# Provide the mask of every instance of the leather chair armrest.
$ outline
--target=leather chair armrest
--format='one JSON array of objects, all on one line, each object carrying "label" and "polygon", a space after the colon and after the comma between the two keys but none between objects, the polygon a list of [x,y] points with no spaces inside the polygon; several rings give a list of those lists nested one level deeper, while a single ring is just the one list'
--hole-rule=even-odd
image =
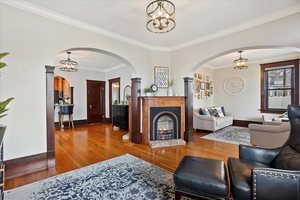
[{"label": "leather chair armrest", "polygon": [[278,154],[280,150],[280,148],[273,149],[269,149],[260,147],[256,147],[243,145],[239,145],[239,158],[242,160],[246,160],[250,161],[259,162],[266,164],[270,164]]},{"label": "leather chair armrest", "polygon": [[276,169],[268,168],[255,168],[252,172],[252,180],[253,188],[252,193],[253,199],[260,200],[272,200],[295,199],[300,199],[300,171],[293,171]]}]

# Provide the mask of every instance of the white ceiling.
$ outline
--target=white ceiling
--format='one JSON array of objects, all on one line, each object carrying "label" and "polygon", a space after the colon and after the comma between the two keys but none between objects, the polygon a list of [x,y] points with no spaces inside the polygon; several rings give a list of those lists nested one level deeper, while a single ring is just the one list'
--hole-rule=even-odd
[{"label": "white ceiling", "polygon": [[[264,61],[269,62],[266,60],[271,60],[275,62],[278,58],[278,61],[281,60],[286,57],[296,57],[300,58],[300,49],[294,48],[280,48],[278,49],[263,49],[245,50],[242,55],[245,58],[249,59],[248,63],[255,63]],[[237,52],[232,52],[234,53],[227,54],[223,56],[218,57],[204,64],[205,67],[210,67],[208,68],[214,69],[226,67],[232,67],[234,66],[233,61],[234,60],[239,58],[239,53]]]},{"label": "white ceiling", "polygon": [[189,45],[193,43],[210,39],[246,29],[261,24],[287,16],[295,13],[300,12],[300,0],[171,0],[176,6],[177,27],[172,32],[163,34],[155,34],[146,31],[145,24],[146,19],[145,14],[145,7],[150,0],[46,0],[1,0],[8,4],[22,6],[27,9],[40,14],[43,12],[45,16],[59,19],[65,18],[65,22],[70,19],[86,23],[112,37],[116,37],[145,47],[149,47],[165,49],[174,49]]},{"label": "white ceiling", "polygon": [[[71,51],[72,53],[70,57],[73,60],[77,61],[79,64],[78,68],[81,69],[93,71],[98,71],[105,72],[109,71],[123,67],[127,66],[126,65],[123,61],[118,58],[108,55],[97,52],[84,50],[77,50],[75,51]],[[58,67],[59,65],[59,61],[67,58],[67,56],[66,52],[62,52],[56,56],[56,63]]]}]

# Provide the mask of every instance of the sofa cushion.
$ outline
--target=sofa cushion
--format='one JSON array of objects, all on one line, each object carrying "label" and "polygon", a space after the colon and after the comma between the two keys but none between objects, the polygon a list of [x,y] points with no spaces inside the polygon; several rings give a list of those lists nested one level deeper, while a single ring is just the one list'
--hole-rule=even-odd
[{"label": "sofa cushion", "polygon": [[281,150],[278,156],[277,156],[273,162],[273,167],[278,169],[291,170],[300,170],[300,153],[299,153],[291,147],[289,145],[285,145]]},{"label": "sofa cushion", "polygon": [[228,168],[230,176],[231,184],[231,189],[235,200],[251,200],[251,194],[252,174],[252,169],[257,168],[267,168],[271,166],[261,163],[248,161],[235,158],[229,158],[228,161]]}]

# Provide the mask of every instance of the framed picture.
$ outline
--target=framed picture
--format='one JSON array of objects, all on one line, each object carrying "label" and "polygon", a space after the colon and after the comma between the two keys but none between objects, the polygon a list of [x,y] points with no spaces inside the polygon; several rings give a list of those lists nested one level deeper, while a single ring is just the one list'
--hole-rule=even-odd
[{"label": "framed picture", "polygon": [[205,90],[206,86],[206,83],[204,82],[200,82],[200,88],[201,90]]},{"label": "framed picture", "polygon": [[164,67],[156,66],[158,67],[154,67],[154,74],[155,84],[156,84],[158,88],[168,88],[169,86],[169,69],[168,67]]}]

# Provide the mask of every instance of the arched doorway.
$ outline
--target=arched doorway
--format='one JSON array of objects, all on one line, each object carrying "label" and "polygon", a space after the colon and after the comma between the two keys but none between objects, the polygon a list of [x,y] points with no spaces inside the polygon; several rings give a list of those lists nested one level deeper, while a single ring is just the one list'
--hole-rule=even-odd
[{"label": "arched doorway", "polygon": [[[89,109],[93,109],[94,106],[90,106],[89,102],[89,86],[88,82],[93,81],[102,81],[104,84],[104,96],[102,96],[101,107],[100,111],[105,111],[101,114],[104,119],[110,118],[108,101],[109,97],[108,80],[114,78],[120,77],[120,87],[125,87],[130,81],[131,77],[135,72],[135,70],[129,61],[121,56],[108,51],[94,48],[83,48],[72,48],[60,51],[55,59],[56,66],[59,66],[59,61],[66,58],[66,52],[72,52],[72,57],[70,58],[79,62],[79,70],[76,72],[68,72],[60,71],[58,67],[50,66],[46,66],[46,80],[47,118],[47,145],[48,167],[52,167],[55,166],[55,121],[57,122],[58,118],[55,110],[54,97],[54,76],[60,76],[65,77],[73,88],[74,122],[82,123],[82,121],[89,121],[88,117],[89,115]],[[122,98],[122,89],[120,95]]]}]

